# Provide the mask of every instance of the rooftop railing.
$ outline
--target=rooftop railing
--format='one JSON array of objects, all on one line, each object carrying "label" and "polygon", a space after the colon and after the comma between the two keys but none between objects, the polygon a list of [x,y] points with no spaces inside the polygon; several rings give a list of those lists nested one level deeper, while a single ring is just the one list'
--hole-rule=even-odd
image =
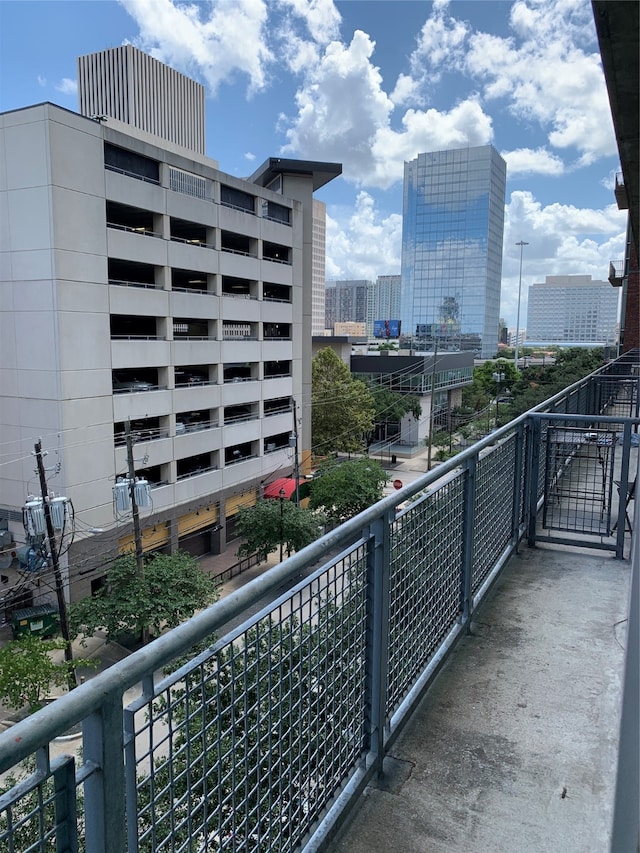
[{"label": "rooftop railing", "polygon": [[[17,770],[23,761],[35,757],[34,766],[0,798],[0,847],[17,851],[50,847],[119,853],[123,851],[202,850],[282,851],[319,850],[356,804],[366,784],[381,771],[383,761],[422,694],[469,626],[473,615],[523,537],[532,532],[546,493],[545,465],[549,422],[561,422],[567,429],[598,430],[602,421],[623,434],[621,478],[628,480],[631,437],[638,424],[638,357],[614,362],[488,436],[412,484],[387,497],[222,600],[0,735],[0,773]],[[82,756],[52,758],[51,741],[81,723]],[[622,501],[616,512],[624,534],[625,514]],[[124,700],[125,692],[139,685],[137,698]],[[227,627],[233,619],[245,620],[231,631]]]}]

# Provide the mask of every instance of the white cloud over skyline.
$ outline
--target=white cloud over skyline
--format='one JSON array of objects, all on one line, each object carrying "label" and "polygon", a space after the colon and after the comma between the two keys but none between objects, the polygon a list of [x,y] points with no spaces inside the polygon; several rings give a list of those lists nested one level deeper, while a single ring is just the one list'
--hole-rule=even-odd
[{"label": "white cloud over skyline", "polygon": [[[342,163],[343,177],[319,195],[328,205],[327,277],[368,278],[400,271],[403,163],[428,150],[491,144],[501,151],[508,165],[502,312],[508,315],[513,305],[515,241],[527,239],[527,275],[584,273],[603,278],[610,258],[623,254],[625,215],[602,203],[602,186],[609,185],[615,168],[616,148],[590,3],[585,0],[517,0],[510,2],[459,3],[447,0],[410,5],[411,16],[398,13],[393,0],[357,3],[328,0],[209,0],[197,3],[174,0],[117,0],[131,26],[123,38],[205,84],[213,155],[232,174],[246,174],[266,153]],[[36,64],[38,88],[73,98],[77,89],[69,68],[58,71]],[[240,128],[245,135],[230,139],[231,128]],[[597,200],[590,206],[588,186]]]}]

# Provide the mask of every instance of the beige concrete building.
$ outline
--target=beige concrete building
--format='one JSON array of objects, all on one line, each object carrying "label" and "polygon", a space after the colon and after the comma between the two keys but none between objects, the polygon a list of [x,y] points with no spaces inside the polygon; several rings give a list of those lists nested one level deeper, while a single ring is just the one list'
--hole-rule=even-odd
[{"label": "beige concrete building", "polygon": [[[4,454],[0,475],[0,519],[6,519],[17,542],[24,541],[22,510],[27,494],[38,489],[31,452],[38,437],[60,470],[49,474],[49,488],[72,499],[77,519],[75,540],[65,557],[72,599],[86,594],[99,582],[106,561],[132,545],[132,523],[114,515],[112,492],[116,476],[126,474],[125,422],[130,419],[135,438],[136,473],[151,483],[152,507],[142,513],[144,550],[184,548],[194,553],[219,552],[233,536],[233,519],[239,507],[254,502],[264,483],[293,469],[290,436],[298,431],[300,457],[310,449],[310,428],[301,403],[310,386],[311,337],[312,191],[341,172],[338,165],[269,159],[249,182],[224,174],[206,156],[112,119],[93,120],[47,103],[0,115],[0,202],[2,311],[0,315],[0,424]],[[293,425],[294,400],[301,422]],[[87,538],[89,528],[104,531]]]}]

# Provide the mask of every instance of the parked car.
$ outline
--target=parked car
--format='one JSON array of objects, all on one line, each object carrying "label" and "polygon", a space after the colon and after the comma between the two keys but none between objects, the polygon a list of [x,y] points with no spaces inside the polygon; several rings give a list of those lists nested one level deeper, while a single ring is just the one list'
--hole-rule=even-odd
[{"label": "parked car", "polygon": [[113,393],[151,391],[154,387],[152,384],[144,380],[125,378],[121,376],[115,376],[113,379]]}]

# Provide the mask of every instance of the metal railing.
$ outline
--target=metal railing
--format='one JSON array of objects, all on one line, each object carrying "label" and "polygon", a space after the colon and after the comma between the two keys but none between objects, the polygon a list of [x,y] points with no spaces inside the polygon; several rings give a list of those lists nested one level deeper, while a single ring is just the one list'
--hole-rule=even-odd
[{"label": "metal railing", "polygon": [[[381,765],[421,696],[470,624],[473,614],[525,534],[545,489],[532,461],[540,453],[539,414],[598,417],[610,407],[615,383],[631,374],[630,365],[620,374],[617,361],[520,417],[411,484],[384,499],[209,608],[0,735],[0,774],[19,767],[20,763],[35,756],[35,768],[0,797],[0,849],[78,849],[107,853],[143,851],[316,851],[335,832]],[[52,759],[51,741],[82,722],[82,757]],[[124,693],[140,684],[137,698],[125,700]],[[230,632],[224,627],[237,618],[245,620]]]}]

